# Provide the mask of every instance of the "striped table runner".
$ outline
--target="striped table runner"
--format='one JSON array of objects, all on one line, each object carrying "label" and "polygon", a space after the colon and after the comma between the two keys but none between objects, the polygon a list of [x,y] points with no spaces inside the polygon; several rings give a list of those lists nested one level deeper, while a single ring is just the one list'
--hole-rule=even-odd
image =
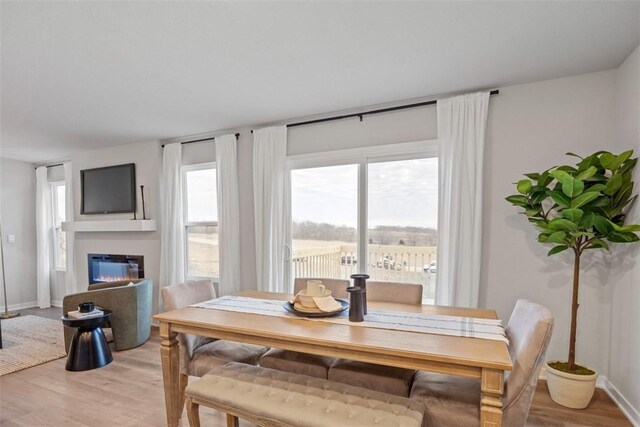
[{"label": "striped table runner", "polygon": [[348,310],[334,317],[318,318],[299,317],[286,311],[283,306],[283,301],[234,296],[226,296],[192,305],[192,307],[230,311],[272,316],[304,319],[308,320],[357,326],[445,335],[494,340],[502,341],[508,344],[508,340],[500,320],[442,315],[430,315],[426,314],[394,311],[369,310],[364,322],[349,322],[348,317]]}]

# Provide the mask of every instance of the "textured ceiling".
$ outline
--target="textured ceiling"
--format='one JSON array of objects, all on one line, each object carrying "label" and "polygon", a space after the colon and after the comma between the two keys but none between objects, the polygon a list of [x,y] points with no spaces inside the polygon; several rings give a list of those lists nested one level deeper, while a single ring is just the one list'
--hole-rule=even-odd
[{"label": "textured ceiling", "polygon": [[1,2],[1,135],[0,156],[32,161],[62,158],[82,150],[143,140],[175,137],[424,96],[554,78],[617,67],[639,42],[640,2],[632,2],[298,2],[5,2]]}]

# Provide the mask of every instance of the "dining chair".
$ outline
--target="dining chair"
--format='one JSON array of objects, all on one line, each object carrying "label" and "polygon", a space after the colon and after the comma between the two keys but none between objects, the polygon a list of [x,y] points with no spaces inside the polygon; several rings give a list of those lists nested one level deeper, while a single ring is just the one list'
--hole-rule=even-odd
[{"label": "dining chair", "polygon": [[[409,369],[386,366],[344,359],[337,359],[330,367],[328,376],[329,380],[382,392],[408,397],[416,371]],[[383,302],[421,305],[422,301],[423,286],[419,284],[414,284],[395,282],[367,281],[367,300]]]},{"label": "dining chair", "polygon": [[[527,300],[522,299],[517,301],[505,331],[509,342],[508,347],[514,370],[505,372],[503,403],[503,426],[521,427],[525,425],[536,388],[539,375],[553,329],[553,317],[549,310],[542,306]],[[471,379],[419,371],[416,376],[409,398],[424,402],[427,409],[424,417],[423,426],[477,426],[480,415],[479,404],[481,397],[480,381]]]},{"label": "dining chair", "polygon": [[[261,357],[259,364],[263,367],[298,374],[312,376],[318,378],[327,379],[329,370],[335,359],[331,357],[310,354],[293,351],[272,348]],[[336,298],[347,298],[346,288],[350,285],[350,281],[342,279],[316,278],[296,278],[294,281],[294,293],[296,294],[307,287],[306,282],[309,280],[321,280],[326,289],[332,290],[332,295]]]},{"label": "dining chair", "polygon": [[[268,349],[267,347],[216,339],[189,334],[180,333],[177,338],[179,342],[180,366],[179,372],[180,400],[180,413],[184,405],[184,391],[188,383],[189,375],[201,377],[214,368],[230,362],[236,362],[256,365],[261,357]],[[215,298],[216,294],[213,284],[210,280],[197,280],[162,288],[161,292],[165,310],[170,311]]]}]

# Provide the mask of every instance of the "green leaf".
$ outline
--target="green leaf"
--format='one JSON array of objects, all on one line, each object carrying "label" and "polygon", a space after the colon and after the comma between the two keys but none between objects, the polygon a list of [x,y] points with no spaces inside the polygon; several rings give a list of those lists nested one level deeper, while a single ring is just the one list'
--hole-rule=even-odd
[{"label": "green leaf", "polygon": [[563,183],[567,181],[574,179],[566,172],[558,168],[551,172],[551,174],[558,182]]},{"label": "green leaf", "polygon": [[599,192],[603,191],[606,187],[606,185],[604,184],[595,184],[591,186],[590,186],[585,189],[585,192]]},{"label": "green leaf", "polygon": [[581,228],[589,228],[593,227],[595,214],[591,212],[586,212],[588,213],[584,214],[579,224]]},{"label": "green leaf", "polygon": [[538,180],[538,185],[543,187],[547,187],[554,179],[554,176],[549,173],[549,171],[546,171],[541,174],[539,179]]},{"label": "green leaf", "polygon": [[616,195],[613,202],[616,206],[630,198],[633,191],[634,183],[632,182],[628,182],[622,186]]},{"label": "green leaf", "polygon": [[564,239],[566,238],[566,233],[563,231],[556,231],[548,236],[547,241],[549,242],[561,244],[565,243]]},{"label": "green leaf", "polygon": [[640,241],[640,237],[633,233],[619,232],[615,232],[608,236],[607,235],[607,239],[612,242],[617,243],[629,243],[633,242]]},{"label": "green leaf", "polygon": [[553,231],[559,231],[557,230],[566,231],[578,231],[578,225],[564,218],[555,218],[549,222],[549,228]]},{"label": "green leaf", "polygon": [[572,209],[576,209],[581,207],[590,202],[598,198],[599,194],[595,192],[587,192],[581,194],[571,201],[570,205]]},{"label": "green leaf", "polygon": [[544,243],[548,242],[549,234],[550,233],[543,233],[545,232],[538,234],[538,242],[543,243]]},{"label": "green leaf", "polygon": [[536,181],[540,178],[540,174],[538,173],[528,173],[523,175],[525,176],[532,180]]},{"label": "green leaf", "polygon": [[608,152],[604,152],[600,157],[600,164],[603,168],[611,170],[613,169],[612,166],[614,166],[617,161],[617,156],[614,155]]},{"label": "green leaf", "polygon": [[524,180],[520,180],[517,184],[517,188],[518,192],[522,194],[526,194],[530,192],[533,186],[531,181],[527,179],[522,179]]},{"label": "green leaf", "polygon": [[597,155],[594,154],[585,158],[578,164],[580,172],[587,169],[591,166],[599,167],[600,166],[600,162],[597,156]]},{"label": "green leaf", "polygon": [[584,189],[584,183],[577,179],[570,178],[566,180],[562,181],[562,190],[564,194],[572,198],[573,198],[583,193]]},{"label": "green leaf", "polygon": [[629,171],[633,171],[637,163],[637,159],[635,157],[634,159],[630,159],[625,162],[618,171],[618,173],[623,174]]},{"label": "green leaf", "polygon": [[626,151],[617,156],[617,161],[620,163],[618,164],[622,164],[625,162],[632,156],[633,152],[633,150],[629,150],[627,151]]},{"label": "green leaf", "polygon": [[574,223],[579,224],[582,217],[584,213],[581,209],[576,208],[574,209],[563,209],[562,214],[565,218]]},{"label": "green leaf", "polygon": [[558,245],[560,246],[556,246],[553,248],[548,252],[547,256],[550,256],[564,251],[568,249],[568,246],[564,245]]},{"label": "green leaf", "polygon": [[588,249],[593,249],[602,248],[607,250],[611,250],[609,246],[604,240],[600,239],[596,239],[591,242],[587,248]]},{"label": "green leaf", "polygon": [[556,203],[562,208],[566,208],[570,207],[571,203],[571,201],[562,191],[554,190],[549,192],[549,195],[554,201]]},{"label": "green leaf", "polygon": [[640,232],[640,225],[638,224],[629,224],[631,225],[622,226],[620,229],[620,231],[627,232]]},{"label": "green leaf", "polygon": [[582,159],[583,159],[582,157],[572,152],[567,152],[566,155],[576,157]]},{"label": "green leaf", "polygon": [[593,166],[590,166],[589,168],[579,173],[576,177],[576,179],[583,180],[583,181],[588,179],[592,177],[596,174],[597,170],[597,168]]},{"label": "green leaf", "polygon": [[529,205],[528,200],[526,196],[520,195],[513,195],[507,197],[506,200],[514,205],[522,207],[528,207]]},{"label": "green leaf", "polygon": [[603,235],[608,236],[614,229],[613,224],[606,218],[602,216],[598,215],[594,215],[594,227]]},{"label": "green leaf", "polygon": [[604,191],[605,194],[611,196],[617,192],[621,187],[623,183],[623,178],[620,174],[616,174],[611,177],[607,183],[605,188]]}]

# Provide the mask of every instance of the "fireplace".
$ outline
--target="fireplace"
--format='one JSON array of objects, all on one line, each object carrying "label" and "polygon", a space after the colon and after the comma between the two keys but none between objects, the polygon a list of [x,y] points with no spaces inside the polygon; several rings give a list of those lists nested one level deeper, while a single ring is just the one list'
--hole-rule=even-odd
[{"label": "fireplace", "polygon": [[88,264],[89,284],[110,282],[120,280],[131,280],[144,278],[144,257],[139,255],[94,254],[88,254]]}]

